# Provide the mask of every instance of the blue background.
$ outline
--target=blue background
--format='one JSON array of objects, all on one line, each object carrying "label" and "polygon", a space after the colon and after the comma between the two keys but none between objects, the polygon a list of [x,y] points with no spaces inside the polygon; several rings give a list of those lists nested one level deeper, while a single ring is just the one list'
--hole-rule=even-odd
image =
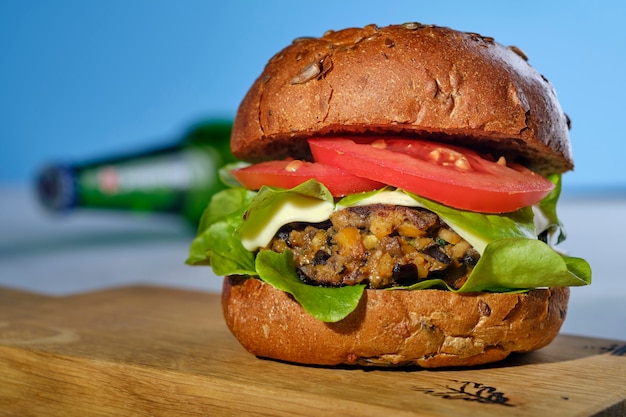
[{"label": "blue background", "polygon": [[478,2],[414,1],[248,1],[150,0],[70,1],[0,0],[0,184],[30,184],[37,169],[45,162],[58,159],[83,159],[134,149],[175,138],[190,124],[205,117],[233,117],[238,104],[269,58],[298,36],[321,36],[325,30],[376,23],[380,26],[411,21],[442,25],[495,37],[501,43],[521,47],[535,67],[555,85],[562,106],[574,122],[571,135],[576,165],[575,172],[566,175],[565,190],[602,190],[624,194],[626,189],[626,138],[623,130],[625,97],[626,7],[623,2],[482,1]]}]

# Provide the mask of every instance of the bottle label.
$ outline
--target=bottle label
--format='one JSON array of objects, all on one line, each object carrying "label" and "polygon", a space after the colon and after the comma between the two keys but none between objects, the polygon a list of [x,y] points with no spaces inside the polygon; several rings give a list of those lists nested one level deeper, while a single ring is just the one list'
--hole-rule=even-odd
[{"label": "bottle label", "polygon": [[206,162],[206,158],[202,155],[187,153],[189,154],[180,154],[176,157],[163,157],[149,161],[137,162],[130,164],[115,166],[102,166],[97,173],[97,179],[99,191],[108,195],[116,195],[136,192],[160,190],[185,190],[189,188],[196,178],[193,167],[202,167]]},{"label": "bottle label", "polygon": [[92,207],[130,209],[136,211],[144,211],[177,212],[182,211],[186,201],[195,193],[207,193],[217,182],[217,168],[209,149],[192,148],[173,153],[152,156],[140,159],[131,159],[110,164],[97,166],[83,171],[78,176],[79,185],[81,190],[80,205]]}]

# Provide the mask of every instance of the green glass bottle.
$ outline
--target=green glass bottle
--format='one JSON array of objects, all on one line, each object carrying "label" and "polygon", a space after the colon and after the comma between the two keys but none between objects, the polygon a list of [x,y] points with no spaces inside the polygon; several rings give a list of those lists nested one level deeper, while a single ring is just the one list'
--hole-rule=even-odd
[{"label": "green glass bottle", "polygon": [[181,216],[192,225],[197,225],[207,203],[213,194],[226,187],[219,179],[218,171],[223,165],[236,161],[230,150],[231,122],[214,120],[200,123],[192,127],[181,139],[170,145],[139,152],[74,164],[51,164],[40,171],[36,181],[37,195],[43,206],[54,212],[65,212],[77,209],[98,209],[128,211],[138,213],[169,213]]}]

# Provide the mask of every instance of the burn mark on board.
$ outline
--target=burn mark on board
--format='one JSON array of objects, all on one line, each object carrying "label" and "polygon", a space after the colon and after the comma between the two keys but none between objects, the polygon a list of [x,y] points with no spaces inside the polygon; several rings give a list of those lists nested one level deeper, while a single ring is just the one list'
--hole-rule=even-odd
[{"label": "burn mark on board", "polygon": [[411,389],[428,395],[445,399],[459,400],[489,404],[496,404],[510,407],[515,405],[510,403],[510,399],[502,392],[498,391],[497,388],[485,385],[481,383],[469,381],[451,380],[452,383],[440,388],[424,388],[415,386]]}]

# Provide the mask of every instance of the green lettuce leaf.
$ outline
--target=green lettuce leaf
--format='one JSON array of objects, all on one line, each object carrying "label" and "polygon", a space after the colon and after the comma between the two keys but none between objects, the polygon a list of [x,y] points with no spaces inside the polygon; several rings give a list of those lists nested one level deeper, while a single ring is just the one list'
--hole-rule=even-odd
[{"label": "green lettuce leaf", "polygon": [[554,183],[555,187],[535,208],[536,214],[540,215],[543,220],[546,224],[542,225],[542,229],[545,230],[547,242],[557,244],[562,243],[566,238],[566,232],[564,227],[558,218],[557,211],[557,204],[561,191],[561,174],[548,175],[548,179]]},{"label": "green lettuce leaf", "polygon": [[356,308],[362,296],[365,286],[361,285],[333,288],[309,285],[302,282],[297,275],[292,252],[287,250],[281,254],[267,250],[259,251],[256,260],[256,268],[262,280],[279,289],[292,295],[302,306],[304,310],[317,319],[326,322],[336,322],[342,320]]},{"label": "green lettuce leaf", "polygon": [[591,284],[591,270],[588,263],[582,259],[561,255],[542,241],[535,239],[505,238],[490,242],[481,258],[464,284],[460,289],[456,290],[450,287],[442,280],[438,279],[426,280],[410,286],[392,288],[414,290],[418,289],[439,288],[457,292],[505,292],[526,291],[533,288],[550,287],[582,286]]},{"label": "green lettuce leaf", "polygon": [[466,282],[459,291],[479,291],[502,292],[513,290],[549,287],[580,286],[589,284],[591,279],[590,269],[585,269],[572,258],[564,257],[540,240],[512,238],[494,240],[488,246]]},{"label": "green lettuce leaf", "polygon": [[218,174],[221,182],[227,186],[234,188],[238,187],[242,187],[238,180],[231,174],[233,170],[250,166],[250,163],[245,162],[241,161],[236,161],[238,162],[231,163],[224,166],[218,170]]},{"label": "green lettuce leaf", "polygon": [[190,246],[189,253],[186,263],[190,265],[211,265],[216,275],[256,275],[254,264],[254,254],[246,250],[242,245],[238,230],[245,212],[256,193],[240,188],[230,188],[215,194],[209,203],[200,221],[197,235]]}]

